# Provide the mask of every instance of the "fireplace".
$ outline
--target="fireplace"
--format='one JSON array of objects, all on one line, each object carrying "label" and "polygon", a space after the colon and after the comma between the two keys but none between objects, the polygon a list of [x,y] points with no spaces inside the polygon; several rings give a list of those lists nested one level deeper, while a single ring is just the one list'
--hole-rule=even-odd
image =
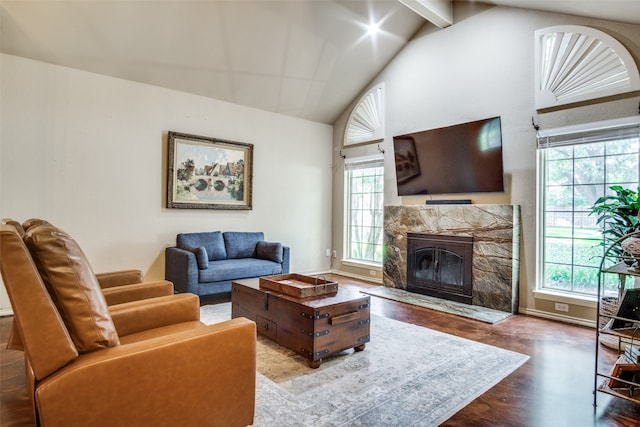
[{"label": "fireplace", "polygon": [[413,292],[464,303],[472,304],[472,271],[473,237],[440,235],[421,233],[407,233],[407,291]]},{"label": "fireplace", "polygon": [[[384,241],[385,249],[383,263],[383,285],[408,291],[407,287],[408,281],[416,281],[408,277],[409,251],[408,234],[421,235],[430,234],[439,239],[445,238],[452,240],[450,236],[472,238],[472,257],[465,254],[465,280],[469,276],[467,268],[471,265],[472,305],[513,313],[517,313],[518,303],[518,284],[520,273],[520,207],[516,205],[501,205],[472,204],[468,205],[414,205],[394,206],[386,205],[384,209]],[[456,295],[460,286],[454,285]]]}]

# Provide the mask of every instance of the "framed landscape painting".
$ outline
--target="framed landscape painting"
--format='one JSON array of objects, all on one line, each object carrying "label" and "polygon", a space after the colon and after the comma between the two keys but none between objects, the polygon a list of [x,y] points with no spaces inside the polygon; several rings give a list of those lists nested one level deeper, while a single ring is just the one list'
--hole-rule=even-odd
[{"label": "framed landscape painting", "polygon": [[253,144],[244,143],[169,131],[168,135],[167,208],[200,209],[223,209],[252,210],[252,178]]}]

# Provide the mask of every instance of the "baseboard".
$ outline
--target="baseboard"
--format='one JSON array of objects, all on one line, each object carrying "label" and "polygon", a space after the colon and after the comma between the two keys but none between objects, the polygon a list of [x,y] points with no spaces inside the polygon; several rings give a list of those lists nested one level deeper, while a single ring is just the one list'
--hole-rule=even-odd
[{"label": "baseboard", "polygon": [[378,278],[373,278],[369,276],[364,276],[346,272],[340,270],[332,269],[326,273],[329,273],[336,274],[352,278],[379,285],[383,284],[382,280]]},{"label": "baseboard", "polygon": [[547,319],[552,320],[579,325],[591,328],[596,328],[596,322],[594,321],[569,316],[550,313],[534,309],[523,308],[519,308],[519,313]]},{"label": "baseboard", "polygon": [[0,309],[0,317],[11,316],[14,314],[11,308],[4,308]]}]

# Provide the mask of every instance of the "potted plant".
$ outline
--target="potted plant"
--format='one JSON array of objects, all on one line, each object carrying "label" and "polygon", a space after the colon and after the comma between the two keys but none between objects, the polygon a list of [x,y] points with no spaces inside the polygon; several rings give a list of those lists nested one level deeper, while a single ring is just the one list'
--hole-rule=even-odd
[{"label": "potted plant", "polygon": [[[610,187],[616,194],[601,197],[595,202],[591,209],[591,214],[598,215],[597,224],[603,228],[603,241],[601,244],[605,249],[608,248],[621,238],[628,234],[636,231],[640,231],[640,225],[638,217],[640,209],[640,198],[639,200],[640,187],[636,191],[617,185]],[[611,248],[611,253],[623,259],[625,252],[621,246],[615,246]]]},{"label": "potted plant", "polygon": [[[597,223],[603,230],[603,241],[599,244],[606,250],[611,247],[610,254],[623,260],[629,265],[634,264],[634,259],[628,256],[622,244],[622,239],[628,234],[640,230],[640,224],[638,216],[640,211],[640,202],[639,198],[640,188],[636,191],[616,185],[609,188],[616,194],[600,197],[592,206],[590,214],[597,215]],[[624,290],[626,275],[618,274],[618,293],[617,297],[609,296],[603,296],[600,300],[602,313],[613,315],[617,310],[618,303]],[[600,325],[601,329],[611,317],[605,316],[600,318]]]}]

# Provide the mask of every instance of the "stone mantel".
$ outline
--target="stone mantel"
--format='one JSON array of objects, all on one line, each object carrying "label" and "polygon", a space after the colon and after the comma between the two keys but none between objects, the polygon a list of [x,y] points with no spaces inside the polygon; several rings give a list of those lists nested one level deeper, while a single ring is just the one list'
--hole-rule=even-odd
[{"label": "stone mantel", "polygon": [[385,253],[383,263],[383,285],[392,287],[406,289],[407,279],[407,236],[409,232],[473,237],[473,260],[472,269],[473,291],[473,304],[516,314],[518,305],[520,222],[520,207],[516,205],[479,204],[384,206],[384,241]]}]

